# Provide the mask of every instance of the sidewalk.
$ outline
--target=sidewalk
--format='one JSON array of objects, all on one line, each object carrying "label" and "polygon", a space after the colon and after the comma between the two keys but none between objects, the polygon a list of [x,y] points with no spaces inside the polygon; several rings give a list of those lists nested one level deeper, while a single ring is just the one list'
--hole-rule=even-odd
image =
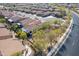
[{"label": "sidewalk", "polygon": [[30,56],[32,52],[32,49],[27,45],[25,45],[25,50],[23,54],[23,56]]}]

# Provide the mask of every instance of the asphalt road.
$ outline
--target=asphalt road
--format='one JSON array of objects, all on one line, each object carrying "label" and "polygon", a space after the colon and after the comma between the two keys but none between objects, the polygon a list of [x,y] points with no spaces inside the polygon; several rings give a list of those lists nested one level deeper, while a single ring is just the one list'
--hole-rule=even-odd
[{"label": "asphalt road", "polygon": [[74,13],[72,14],[73,18],[73,25],[74,23],[72,30],[72,31],[64,44],[60,49],[56,55],[57,56],[79,56],[79,18],[77,14]]}]

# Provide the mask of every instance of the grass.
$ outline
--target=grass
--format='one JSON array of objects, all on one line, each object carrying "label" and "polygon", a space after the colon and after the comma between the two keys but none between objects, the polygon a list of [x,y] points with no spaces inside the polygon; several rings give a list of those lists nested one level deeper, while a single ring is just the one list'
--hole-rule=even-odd
[{"label": "grass", "polygon": [[22,51],[18,51],[20,52],[13,53],[11,56],[22,56]]},{"label": "grass", "polygon": [[4,23],[5,21],[6,20],[2,17],[0,17],[0,23]]}]

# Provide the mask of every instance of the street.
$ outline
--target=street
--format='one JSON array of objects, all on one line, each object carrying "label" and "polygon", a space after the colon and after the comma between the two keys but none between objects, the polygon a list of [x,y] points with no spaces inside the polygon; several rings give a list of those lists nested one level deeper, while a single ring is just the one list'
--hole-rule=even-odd
[{"label": "street", "polygon": [[[73,25],[74,23],[72,30],[72,31],[67,39],[67,40],[64,44],[60,49],[56,55],[57,56],[61,56],[59,55],[64,56],[79,56],[79,18],[77,14],[75,13],[73,13],[72,17],[73,15]],[[63,48],[64,47],[66,48]]]}]

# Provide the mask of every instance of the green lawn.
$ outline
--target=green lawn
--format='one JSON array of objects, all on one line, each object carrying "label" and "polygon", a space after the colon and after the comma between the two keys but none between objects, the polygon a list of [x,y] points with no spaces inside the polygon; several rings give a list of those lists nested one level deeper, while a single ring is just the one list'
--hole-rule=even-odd
[{"label": "green lawn", "polygon": [[5,21],[6,20],[2,17],[0,17],[0,23],[4,23]]}]

